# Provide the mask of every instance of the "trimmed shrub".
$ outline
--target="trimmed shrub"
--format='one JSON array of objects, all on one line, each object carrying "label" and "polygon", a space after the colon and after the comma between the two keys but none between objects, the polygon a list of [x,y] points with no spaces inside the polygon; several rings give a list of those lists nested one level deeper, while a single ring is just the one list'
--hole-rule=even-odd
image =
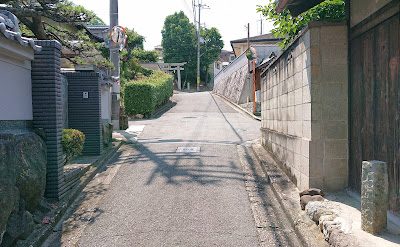
[{"label": "trimmed shrub", "polygon": [[65,156],[64,165],[66,165],[68,161],[75,157],[76,156],[80,155],[82,152],[85,140],[85,136],[81,131],[74,129],[63,129],[62,141],[63,151]]},{"label": "trimmed shrub", "polygon": [[124,91],[124,102],[125,110],[128,115],[132,115],[141,114],[146,118],[150,117],[154,112],[155,108],[160,105],[168,99],[173,95],[173,80],[171,76],[161,71],[154,71],[152,75],[146,78],[140,79],[142,80],[128,82],[125,86]]}]

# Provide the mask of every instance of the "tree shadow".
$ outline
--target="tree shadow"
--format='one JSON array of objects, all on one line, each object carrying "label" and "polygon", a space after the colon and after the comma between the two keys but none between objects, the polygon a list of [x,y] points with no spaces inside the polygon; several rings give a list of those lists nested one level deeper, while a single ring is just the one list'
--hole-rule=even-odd
[{"label": "tree shadow", "polygon": [[[179,186],[183,184],[194,183],[201,185],[210,185],[208,184],[220,185],[223,181],[230,180],[235,180],[244,181],[243,172],[232,162],[228,165],[214,164],[204,163],[203,159],[208,158],[215,158],[218,156],[202,155],[199,153],[187,153],[165,152],[152,152],[149,148],[144,145],[138,143],[131,146],[138,151],[128,159],[124,161],[131,164],[151,161],[155,166],[147,180],[145,185],[151,185],[158,176],[165,179],[167,184],[170,184]],[[187,162],[187,163],[191,162],[191,165],[183,165]]]}]

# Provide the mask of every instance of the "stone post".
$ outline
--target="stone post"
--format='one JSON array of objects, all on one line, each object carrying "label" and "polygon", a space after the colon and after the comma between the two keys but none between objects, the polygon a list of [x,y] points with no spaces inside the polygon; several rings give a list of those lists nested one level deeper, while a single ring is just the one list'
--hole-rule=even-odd
[{"label": "stone post", "polygon": [[361,198],[361,226],[364,231],[374,234],[386,229],[387,225],[388,196],[388,179],[386,163],[381,161],[363,161],[362,166],[362,175]]}]

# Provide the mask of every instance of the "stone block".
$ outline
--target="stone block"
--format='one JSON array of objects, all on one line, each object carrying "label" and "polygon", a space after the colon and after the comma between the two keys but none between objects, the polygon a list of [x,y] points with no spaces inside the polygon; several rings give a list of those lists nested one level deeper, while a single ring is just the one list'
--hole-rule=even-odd
[{"label": "stone block", "polygon": [[302,121],[302,137],[306,139],[311,140],[312,136],[311,127],[312,129],[311,125],[311,121]]},{"label": "stone block", "polygon": [[304,157],[309,158],[309,140],[302,139],[301,142],[301,153]]},{"label": "stone block", "polygon": [[303,86],[302,89],[302,101],[303,103],[307,103],[311,102],[311,94],[309,85],[305,85],[307,86]]},{"label": "stone block", "polygon": [[303,114],[302,116],[302,120],[309,121],[311,121],[312,120],[311,115],[311,103],[306,103],[302,105],[302,110]]},{"label": "stone block", "polygon": [[305,157],[301,155],[300,158],[300,172],[305,175],[307,176],[311,176],[310,175],[309,158]]},{"label": "stone block", "polygon": [[315,158],[324,158],[325,149],[324,148],[324,142],[321,140],[314,140],[313,138],[313,140],[309,142],[310,156],[310,158],[314,159]]},{"label": "stone block", "polygon": [[347,121],[348,117],[348,105],[347,101],[342,101],[344,102],[337,102],[325,103],[322,108],[321,115],[323,121],[328,121],[332,120],[335,121],[342,120]]},{"label": "stone block", "polygon": [[309,184],[308,188],[312,187],[315,188],[324,188],[324,182],[323,177],[310,177],[309,180]]},{"label": "stone block", "polygon": [[295,105],[295,91],[292,91],[288,93],[288,106],[292,106]]},{"label": "stone block", "polygon": [[306,66],[303,66],[303,61],[302,56],[298,56],[294,58],[294,71],[295,75],[302,71],[302,69]]},{"label": "stone block", "polygon": [[320,83],[321,79],[321,67],[318,65],[311,65],[311,79],[312,83]]},{"label": "stone block", "polygon": [[322,139],[347,139],[348,135],[348,126],[347,122],[343,121],[327,121],[329,122],[324,122],[322,129]]},{"label": "stone block", "polygon": [[322,83],[321,86],[321,95],[324,102],[328,102],[347,101],[348,99],[348,87],[347,83]]},{"label": "stone block", "polygon": [[318,103],[312,103],[311,116],[311,120],[320,123],[322,122],[322,105]]},{"label": "stone block", "polygon": [[294,121],[295,119],[295,106],[290,106],[286,109],[288,109],[288,114],[287,112],[288,116],[287,114],[288,118],[287,116],[288,121]]},{"label": "stone block", "polygon": [[330,178],[340,178],[347,177],[348,175],[348,160],[346,159],[324,159],[324,173],[325,177]]},{"label": "stone block", "polygon": [[294,104],[297,105],[299,105],[303,103],[303,97],[302,88],[299,88],[294,91],[295,96],[295,100]]},{"label": "stone block", "polygon": [[319,84],[315,84],[313,80],[313,84],[312,82],[310,89],[311,102],[314,103],[320,103],[322,99],[321,89],[321,85]]},{"label": "stone block", "polygon": [[282,131],[284,134],[288,134],[288,121],[282,121]]},{"label": "stone block", "polygon": [[321,136],[321,123],[318,121],[311,121],[311,139],[313,140],[317,140],[317,141],[321,139],[322,139]]},{"label": "stone block", "polygon": [[345,177],[334,178],[326,177],[324,179],[324,190],[328,191],[329,192],[334,192],[342,190],[348,186],[348,178],[347,176]]},{"label": "stone block", "polygon": [[297,105],[294,106],[295,111],[295,115],[294,119],[297,121],[302,121],[303,119],[303,105],[301,104]]},{"label": "stone block", "polygon": [[312,68],[308,67],[306,68],[302,71],[303,80],[302,78],[303,85],[302,83],[303,86],[309,85],[308,86],[312,85],[311,84],[311,69]]},{"label": "stone block", "polygon": [[320,48],[318,47],[311,47],[307,52],[308,56],[307,61],[307,67],[311,66],[312,65],[321,65],[321,59]]},{"label": "stone block", "polygon": [[310,34],[310,48],[317,47],[319,47],[320,43],[320,29],[318,28],[313,28],[309,30]]},{"label": "stone block", "polygon": [[325,147],[325,158],[339,159],[344,158],[342,159],[347,159],[348,157],[348,140],[327,140],[326,139],[324,149]]},{"label": "stone block", "polygon": [[294,76],[294,88],[295,90],[302,87],[303,83],[303,77],[302,70],[301,70],[297,72],[296,73]]},{"label": "stone block", "polygon": [[348,50],[347,46],[337,45],[331,45],[329,46],[322,46],[321,49],[321,64],[329,66],[339,64],[347,64],[347,58]]},{"label": "stone block", "polygon": [[387,166],[385,162],[377,161],[363,161],[362,166],[362,174],[361,197],[361,227],[364,231],[375,234],[387,228],[387,211],[389,206],[388,201],[388,183]]},{"label": "stone block", "polygon": [[288,92],[289,92],[293,91],[295,87],[294,82],[294,76],[291,76],[287,78],[287,84]]},{"label": "stone block", "polygon": [[334,45],[342,47],[346,49],[347,49],[347,29],[346,25],[333,25],[327,26],[328,25],[321,27],[320,34],[320,45],[325,47],[328,46],[332,46]]},{"label": "stone block", "polygon": [[341,83],[347,85],[348,79],[348,64],[346,63],[339,63],[333,64],[325,64],[322,66],[321,73],[321,83]]},{"label": "stone block", "polygon": [[303,133],[303,126],[302,121],[295,121],[295,126],[294,135],[298,137],[302,137]]},{"label": "stone block", "polygon": [[312,177],[323,177],[324,171],[323,163],[323,159],[321,158],[310,158],[309,161],[309,176]]}]

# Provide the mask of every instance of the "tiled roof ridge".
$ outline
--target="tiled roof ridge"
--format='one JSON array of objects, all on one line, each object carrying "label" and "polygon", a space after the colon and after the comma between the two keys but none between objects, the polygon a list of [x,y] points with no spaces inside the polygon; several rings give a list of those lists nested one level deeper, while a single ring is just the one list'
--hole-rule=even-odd
[{"label": "tiled roof ridge", "polygon": [[32,39],[24,37],[22,37],[21,33],[14,32],[7,29],[5,24],[4,23],[0,23],[0,33],[2,33],[7,39],[12,40],[18,41],[20,45],[26,47],[30,46],[33,50],[37,51],[41,51],[42,47],[35,44],[35,41]]}]

